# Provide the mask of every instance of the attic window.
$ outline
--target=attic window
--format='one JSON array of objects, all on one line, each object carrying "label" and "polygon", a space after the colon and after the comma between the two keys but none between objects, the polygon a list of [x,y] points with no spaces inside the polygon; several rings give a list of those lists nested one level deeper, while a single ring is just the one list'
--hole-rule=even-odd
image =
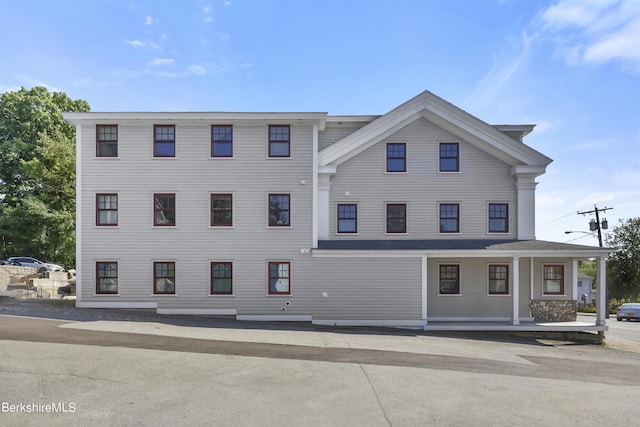
[{"label": "attic window", "polygon": [[406,172],[406,143],[387,143],[387,161],[386,172]]},{"label": "attic window", "polygon": [[440,164],[439,168],[440,172],[459,172],[459,143],[440,143]]}]

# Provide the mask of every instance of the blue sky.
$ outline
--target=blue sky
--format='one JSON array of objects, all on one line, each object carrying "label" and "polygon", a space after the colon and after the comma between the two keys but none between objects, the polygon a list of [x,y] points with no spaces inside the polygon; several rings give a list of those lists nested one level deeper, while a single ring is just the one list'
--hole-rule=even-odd
[{"label": "blue sky", "polygon": [[39,85],[88,101],[94,111],[323,111],[332,114],[382,114],[426,89],[492,124],[537,124],[536,129],[524,141],[554,160],[537,186],[537,239],[597,245],[597,240],[586,234],[564,235],[565,230],[588,231],[589,216],[579,216],[575,212],[613,206],[605,215],[612,227],[621,219],[640,216],[640,0],[385,0],[260,0],[164,1],[72,0],[22,1],[0,0],[2,63],[0,70],[0,92]]}]

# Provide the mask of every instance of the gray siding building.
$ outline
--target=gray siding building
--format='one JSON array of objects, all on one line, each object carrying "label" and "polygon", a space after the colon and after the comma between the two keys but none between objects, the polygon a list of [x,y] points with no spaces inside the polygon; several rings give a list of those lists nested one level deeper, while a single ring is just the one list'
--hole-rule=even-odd
[{"label": "gray siding building", "polygon": [[[536,327],[547,321],[568,321],[565,308],[574,306],[578,297],[577,259],[595,256],[599,263],[598,302],[604,302],[604,262],[608,249],[535,240],[535,185],[551,160],[522,142],[534,125],[489,125],[427,91],[381,116],[332,116],[324,112],[288,113],[160,112],[66,113],[64,118],[77,127],[77,307],[155,308],[158,312],[234,316],[238,319],[301,321],[330,325],[372,325],[429,328],[437,324],[485,326]],[[605,330],[603,308],[590,330]],[[561,317],[547,318],[536,310],[542,304]]]}]

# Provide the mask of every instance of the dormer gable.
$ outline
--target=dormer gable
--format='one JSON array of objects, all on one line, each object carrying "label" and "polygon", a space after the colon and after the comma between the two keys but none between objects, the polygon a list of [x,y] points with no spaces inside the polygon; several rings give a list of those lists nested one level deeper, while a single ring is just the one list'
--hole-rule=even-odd
[{"label": "dormer gable", "polygon": [[533,125],[506,125],[492,126],[428,91],[424,91],[420,94],[381,116],[339,141],[319,152],[319,167],[332,169],[386,138],[419,118],[424,118],[454,135],[512,166],[529,166],[536,170],[537,175],[544,173],[546,167],[552,160],[530,147],[522,143],[522,137],[533,130]]}]

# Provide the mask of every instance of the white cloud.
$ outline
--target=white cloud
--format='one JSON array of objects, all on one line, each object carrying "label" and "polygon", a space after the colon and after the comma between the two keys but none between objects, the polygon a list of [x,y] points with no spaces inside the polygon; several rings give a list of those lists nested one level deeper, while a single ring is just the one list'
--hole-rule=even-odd
[{"label": "white cloud", "polygon": [[530,54],[530,48],[532,39],[524,30],[521,34],[520,40],[511,42],[513,52],[508,54],[503,58],[494,57],[492,69],[483,77],[465,103],[475,106],[483,106],[490,103],[494,97],[513,77],[528,61]]},{"label": "white cloud", "polygon": [[619,61],[640,71],[640,2],[636,0],[562,0],[548,8],[541,14],[544,25],[543,30],[553,35],[558,45],[558,51],[569,64],[576,65],[583,63],[604,63],[612,61]]},{"label": "white cloud", "polygon": [[212,15],[212,11],[210,6],[205,6],[203,9],[204,18],[203,18],[205,23],[209,23],[214,21],[214,17]]},{"label": "white cloud", "polygon": [[[31,76],[23,74],[14,74],[14,76],[18,82],[20,82],[21,86],[28,88],[37,87],[45,87],[48,91],[53,92],[62,92],[62,90],[43,81],[38,79],[32,78]],[[16,89],[20,91],[20,88]]]},{"label": "white cloud", "polygon": [[208,71],[207,70],[204,66],[198,65],[192,65],[187,67],[186,71],[187,75],[200,75],[204,74]]},{"label": "white cloud", "polygon": [[226,7],[231,6],[232,2],[231,4],[231,1],[227,1],[229,0],[225,1],[224,0],[223,6]]},{"label": "white cloud", "polygon": [[155,58],[151,63],[150,65],[153,66],[158,66],[169,65],[175,62],[173,58]]},{"label": "white cloud", "polygon": [[192,76],[199,76],[209,74],[221,74],[234,69],[235,68],[225,63],[221,63],[219,64],[215,64],[193,65],[188,66],[181,71],[175,72],[171,72],[165,71],[157,73],[159,76],[171,78],[180,78]]},{"label": "white cloud", "polygon": [[137,48],[146,48],[154,50],[160,50],[160,49],[159,45],[149,41],[144,42],[136,39],[132,40],[125,40],[124,43],[132,47]]},{"label": "white cloud", "polygon": [[152,16],[146,16],[145,19],[145,25],[149,26],[159,22],[159,19],[151,17]]}]

